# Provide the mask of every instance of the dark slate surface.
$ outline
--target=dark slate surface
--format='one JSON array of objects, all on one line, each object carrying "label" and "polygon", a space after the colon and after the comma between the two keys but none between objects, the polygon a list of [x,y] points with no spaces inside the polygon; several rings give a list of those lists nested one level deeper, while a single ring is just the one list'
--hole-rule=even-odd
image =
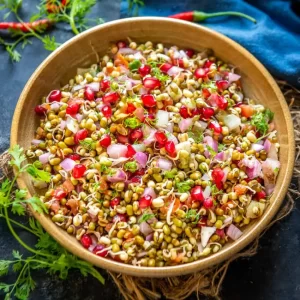
[{"label": "dark slate surface", "polygon": [[[224,300],[254,300],[263,300],[267,299],[278,300],[293,300],[300,299],[300,250],[299,243],[300,223],[299,202],[291,215],[268,231],[261,240],[257,255],[249,259],[241,259],[231,264],[224,282],[221,294]],[[4,150],[9,146],[10,127],[12,116],[20,93],[26,82],[35,69],[48,54],[42,47],[38,41],[34,41],[32,45],[28,46],[22,51],[23,58],[19,64],[12,64],[4,50],[0,48],[0,127],[0,152]],[[105,286],[101,286],[94,278],[83,278],[78,272],[72,272],[67,281],[62,281],[41,271],[33,274],[37,284],[37,289],[31,294],[30,299],[58,300],[69,299],[77,300],[110,299],[122,299],[117,288],[103,271],[101,272],[107,280]],[[13,249],[20,250],[25,253],[10,234],[4,222],[0,219],[0,259],[9,258]],[[119,1],[107,0],[98,1],[93,14],[105,18],[106,21],[117,19],[119,15]],[[53,33],[61,43],[73,35],[63,27]],[[23,1],[31,5],[24,5],[24,16],[34,11],[35,0]],[[25,232],[19,231],[20,237],[29,243],[34,242],[31,236]],[[14,279],[12,274],[0,281],[10,281]],[[189,299],[196,300],[195,296]],[[0,294],[0,300],[4,296]]]}]

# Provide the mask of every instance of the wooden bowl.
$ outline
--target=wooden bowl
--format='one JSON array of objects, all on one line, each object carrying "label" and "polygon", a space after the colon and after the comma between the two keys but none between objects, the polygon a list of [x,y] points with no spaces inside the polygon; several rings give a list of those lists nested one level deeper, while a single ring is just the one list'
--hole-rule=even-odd
[{"label": "wooden bowl", "polygon": [[[33,110],[43,96],[47,95],[51,90],[56,89],[66,84],[70,78],[73,78],[78,67],[87,67],[97,62],[98,57],[106,52],[111,42],[125,39],[129,37],[136,41],[151,41],[200,50],[204,48],[211,48],[219,58],[237,66],[242,76],[242,82],[245,94],[261,103],[275,112],[275,122],[281,147],[279,157],[281,166],[275,190],[268,207],[262,217],[246,228],[241,238],[234,242],[227,244],[220,252],[192,263],[176,266],[156,268],[152,267],[138,267],[121,263],[96,256],[84,249],[78,241],[57,226],[45,215],[34,214],[45,229],[62,245],[71,252],[96,266],[113,271],[137,276],[152,277],[161,277],[182,275],[195,272],[221,262],[247,246],[263,230],[273,217],[279,208],[286,194],[292,176],[294,161],[295,148],[292,122],[288,107],[282,94],[273,78],[259,61],[241,46],[230,39],[205,27],[181,21],[171,19],[154,17],[144,17],[119,20],[92,28],[66,42],[48,57],[37,69],[27,83],[20,97],[14,114],[11,132],[11,146],[18,144],[24,147],[29,147],[38,123]],[[19,188],[27,188],[32,196],[36,193],[28,175],[22,175],[18,180]]]}]

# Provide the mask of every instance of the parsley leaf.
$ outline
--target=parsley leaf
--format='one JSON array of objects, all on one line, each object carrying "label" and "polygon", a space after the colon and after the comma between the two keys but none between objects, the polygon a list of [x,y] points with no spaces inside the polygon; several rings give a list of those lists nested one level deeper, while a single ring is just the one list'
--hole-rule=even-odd
[{"label": "parsley leaf", "polygon": [[44,48],[49,51],[54,51],[60,44],[57,43],[54,36],[50,37],[51,36],[47,35],[42,39],[44,46]]},{"label": "parsley leaf", "polygon": [[149,213],[145,213],[139,218],[138,223],[140,224],[144,222],[146,222],[151,219],[156,217],[154,216],[156,215]]},{"label": "parsley leaf", "polygon": [[219,152],[223,151],[226,146],[223,144],[219,143],[218,146],[218,152]]},{"label": "parsley leaf", "polygon": [[181,193],[184,193],[189,191],[192,187],[193,183],[189,181],[184,181],[182,182],[177,182],[175,186],[176,186],[177,190]]},{"label": "parsley leaf", "polygon": [[251,125],[256,127],[257,131],[261,134],[264,135],[267,133],[269,126],[268,128],[268,123],[273,120],[275,114],[268,109],[267,109],[263,112],[259,112],[252,116],[250,123]]}]

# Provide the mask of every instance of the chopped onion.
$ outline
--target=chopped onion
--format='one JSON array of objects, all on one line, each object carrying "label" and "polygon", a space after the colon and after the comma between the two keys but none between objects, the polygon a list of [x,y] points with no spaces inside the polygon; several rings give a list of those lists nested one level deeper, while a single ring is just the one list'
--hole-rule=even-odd
[{"label": "chopped onion", "polygon": [[167,72],[168,75],[171,76],[178,76],[176,75],[180,74],[181,71],[183,71],[183,69],[176,66],[174,66],[170,68]]},{"label": "chopped onion", "polygon": [[226,227],[230,224],[231,224],[233,219],[232,216],[227,216],[223,222],[223,224],[221,228],[222,229]]},{"label": "chopped onion", "polygon": [[146,60],[144,56],[142,55],[140,51],[136,52],[133,56],[135,60],[136,59],[143,61],[141,62],[146,62]]},{"label": "chopped onion", "polygon": [[241,119],[235,115],[231,114],[227,115],[223,118],[223,120],[224,124],[228,127],[229,131],[231,131],[237,128],[241,125]]},{"label": "chopped onion", "polygon": [[78,122],[81,122],[83,118],[83,115],[81,114],[76,114],[76,118]]},{"label": "chopped onion", "polygon": [[[137,253],[136,257],[139,258],[141,258],[147,256],[148,252],[147,251],[144,251]],[[153,238],[153,234],[150,234],[149,234],[149,237],[151,235]],[[146,235],[146,241],[147,239],[148,235],[147,237]],[[151,239],[149,241],[153,239],[151,237]]]},{"label": "chopped onion", "polygon": [[184,150],[188,152],[189,154],[191,151],[191,145],[189,141],[184,141],[186,142],[182,142],[176,145],[175,147],[177,152],[181,151],[179,150]]},{"label": "chopped onion", "polygon": [[126,181],[127,177],[126,173],[122,170],[121,169],[117,169],[115,173],[116,174],[110,175],[112,176],[108,175],[107,178],[107,180],[112,183],[119,182],[121,182]]},{"label": "chopped onion", "polygon": [[143,95],[148,93],[148,91],[145,87],[141,87],[139,90],[139,95]]},{"label": "chopped onion", "polygon": [[268,158],[275,159],[273,160],[278,160],[277,148],[276,147],[274,143],[272,143],[268,153]]},{"label": "chopped onion", "polygon": [[171,132],[169,133],[173,133],[174,125],[174,123],[173,122],[169,122],[166,127],[166,129],[165,127],[166,131]]},{"label": "chopped onion", "polygon": [[197,242],[197,248],[200,254],[201,253],[202,253],[204,249],[201,244],[201,242]]},{"label": "chopped onion", "polygon": [[208,185],[207,185],[203,192],[204,199],[206,199],[210,197],[211,193],[211,187]]},{"label": "chopped onion", "polygon": [[145,221],[141,223],[140,226],[140,232],[145,236],[147,236],[153,232],[153,230],[150,225],[146,222]]},{"label": "chopped onion", "polygon": [[224,175],[222,179],[222,182],[225,183],[227,179],[228,173],[232,170],[228,167],[226,167],[223,169]]},{"label": "chopped onion", "polygon": [[207,128],[208,124],[209,123],[200,120],[198,122],[197,120],[194,124],[194,128],[198,130],[203,131]]},{"label": "chopped onion", "polygon": [[206,181],[210,180],[210,178],[208,174],[209,173],[205,173],[201,178],[202,180]]},{"label": "chopped onion", "polygon": [[132,146],[135,150],[137,152],[143,152],[147,149],[146,148],[144,144],[133,144]]},{"label": "chopped onion", "polygon": [[144,119],[144,109],[142,107],[138,107],[134,112],[134,115],[141,121],[145,120]]},{"label": "chopped onion", "polygon": [[267,194],[268,195],[272,194],[273,190],[274,191],[276,179],[280,166],[280,162],[277,160],[269,158],[266,159],[266,160],[262,162],[262,168],[265,190]]},{"label": "chopped onion", "polygon": [[180,129],[181,132],[185,132],[192,126],[193,122],[193,118],[185,118],[187,119],[182,119],[179,123],[178,125]]},{"label": "chopped onion", "polygon": [[265,151],[268,152],[269,152],[270,149],[272,144],[269,140],[270,139],[266,139],[263,145]]},{"label": "chopped onion", "polygon": [[78,133],[77,132],[79,129],[79,125],[73,118],[69,117],[68,117],[66,121],[66,125],[68,129],[74,133]]},{"label": "chopped onion", "polygon": [[218,94],[216,93],[212,93],[207,100],[207,102],[210,106],[215,107],[217,106],[217,102]]},{"label": "chopped onion", "polygon": [[162,110],[158,110],[156,116],[156,126],[159,127],[166,128],[168,124],[169,120],[169,113],[166,111]]},{"label": "chopped onion", "polygon": [[62,120],[61,119],[60,126],[60,127],[63,131],[65,129],[66,125],[66,121]]},{"label": "chopped onion", "polygon": [[148,156],[145,153],[141,152],[137,152],[134,156],[135,159],[138,163],[141,168],[145,168],[146,165],[148,160]]},{"label": "chopped onion", "polygon": [[80,84],[73,86],[72,91],[73,92],[75,92],[79,90],[85,88],[81,85]]},{"label": "chopped onion", "polygon": [[184,58],[188,58],[188,57],[184,50],[180,50],[179,52],[181,57]]},{"label": "chopped onion", "polygon": [[218,142],[215,140],[210,136],[205,136],[203,140],[204,143],[209,146],[216,152],[218,151]]},{"label": "chopped onion", "polygon": [[49,163],[48,162],[49,157],[51,154],[50,152],[46,152],[48,153],[45,153],[39,156],[39,161],[43,164]]},{"label": "chopped onion", "polygon": [[157,196],[153,188],[152,187],[149,187],[145,188],[145,189],[143,193],[143,196],[148,195],[149,195],[153,198],[151,199],[155,199]]},{"label": "chopped onion", "polygon": [[36,145],[38,145],[43,142],[42,140],[34,139],[31,141],[31,144]]},{"label": "chopped onion", "polygon": [[157,166],[161,169],[165,171],[168,171],[172,169],[172,162],[169,160],[165,158],[159,158],[157,162]]},{"label": "chopped onion", "polygon": [[207,247],[206,246],[211,236],[215,233],[216,229],[216,227],[212,227],[202,226],[201,229],[201,243],[203,247]]},{"label": "chopped onion", "polygon": [[236,227],[235,225],[231,224],[230,225],[227,230],[227,234],[232,240],[236,240],[242,236],[243,232]]},{"label": "chopped onion", "polygon": [[256,152],[258,152],[264,149],[264,146],[260,144],[255,143],[251,145],[251,149],[255,151]]},{"label": "chopped onion", "polygon": [[169,134],[168,136],[168,140],[171,141],[173,141],[176,146],[178,144],[178,140],[173,134]]},{"label": "chopped onion", "polygon": [[118,53],[126,55],[133,54],[137,53],[137,51],[130,48],[124,47],[125,48],[120,48],[118,51]]},{"label": "chopped onion", "polygon": [[241,77],[240,75],[229,72],[228,75],[228,79],[229,83],[236,81],[238,81]]},{"label": "chopped onion", "polygon": [[142,128],[143,134],[145,138],[143,141],[143,142],[146,146],[151,144],[151,143],[155,141],[155,134],[156,130],[147,125],[144,125]]},{"label": "chopped onion", "polygon": [[225,154],[222,150],[222,152],[217,153],[214,158],[214,160],[223,161],[225,161]]},{"label": "chopped onion", "polygon": [[173,200],[173,201],[169,207],[168,210],[166,220],[168,225],[172,225],[173,223],[171,220],[171,216],[175,202],[175,200]]},{"label": "chopped onion", "polygon": [[153,239],[153,235],[155,234],[151,233],[150,234],[146,236],[146,241],[152,241]]},{"label": "chopped onion", "polygon": [[123,163],[128,160],[130,159],[126,157],[119,157],[121,158],[113,159],[112,158],[110,159],[112,162],[112,166],[115,166],[121,163]]},{"label": "chopped onion", "polygon": [[125,157],[127,153],[127,146],[126,146],[122,144],[112,144],[107,148],[107,152],[110,158],[115,158]]},{"label": "chopped onion", "polygon": [[99,92],[100,88],[100,83],[98,82],[93,82],[86,85],[86,86],[91,88],[91,90],[95,92]]},{"label": "chopped onion", "polygon": [[50,106],[51,106],[51,110],[55,111],[55,112],[59,110],[60,106],[60,103],[58,102],[52,102]]},{"label": "chopped onion", "polygon": [[69,158],[67,158],[63,160],[60,164],[60,165],[64,170],[68,172],[72,170],[73,170],[73,169],[76,164],[77,163],[73,160]]}]

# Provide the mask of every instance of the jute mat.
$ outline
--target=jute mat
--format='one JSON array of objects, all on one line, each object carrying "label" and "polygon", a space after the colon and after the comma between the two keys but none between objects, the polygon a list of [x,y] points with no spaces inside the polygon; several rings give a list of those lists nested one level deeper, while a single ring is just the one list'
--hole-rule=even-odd
[{"label": "jute mat", "polygon": [[[290,214],[294,207],[295,200],[300,196],[300,192],[297,190],[300,186],[300,91],[283,81],[277,81],[285,97],[290,109],[294,124],[296,148],[295,167],[292,182],[282,206],[273,220],[257,238],[248,246],[240,252],[234,255],[229,259],[219,264],[212,267],[193,274],[175,277],[163,278],[144,278],[131,276],[109,272],[115,283],[126,300],[140,300],[149,299],[153,300],[163,298],[178,300],[185,299],[192,294],[195,293],[198,299],[208,296],[220,299],[219,295],[223,281],[226,275],[229,266],[231,262],[239,258],[244,258],[254,256],[257,252],[260,239],[271,226],[285,217]],[[0,155],[0,181],[12,172],[8,164],[9,156],[7,151]],[[291,187],[296,185],[297,189]]]}]

